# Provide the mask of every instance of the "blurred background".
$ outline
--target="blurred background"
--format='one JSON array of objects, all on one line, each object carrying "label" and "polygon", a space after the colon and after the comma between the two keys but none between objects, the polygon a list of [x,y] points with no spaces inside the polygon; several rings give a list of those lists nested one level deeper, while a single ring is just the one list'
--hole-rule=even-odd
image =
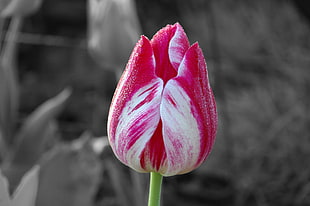
[{"label": "blurred background", "polygon": [[[126,64],[132,49],[141,34],[151,38],[157,30],[169,24],[180,22],[192,43],[198,41],[206,58],[211,82],[217,102],[219,115],[219,127],[215,146],[207,161],[197,170],[187,175],[165,178],[162,205],[264,206],[272,205],[303,206],[310,205],[310,129],[310,73],[310,3],[305,0],[263,0],[259,1],[231,0],[218,1],[214,0],[153,0],[149,1],[101,0],[43,0],[39,8],[34,12],[24,17],[16,39],[16,75],[19,91],[19,105],[13,129],[8,134],[23,130],[25,123],[30,121],[28,116],[48,99],[60,101],[48,124],[48,140],[26,167],[16,172],[24,162],[25,154],[37,146],[37,140],[45,130],[37,133],[35,138],[25,143],[8,143],[6,153],[1,156],[3,174],[7,176],[11,185],[17,185],[22,175],[35,164],[41,164],[41,170],[37,206],[56,205],[77,206],[81,205],[112,206],[146,205],[148,175],[137,175],[118,163],[104,141],[100,140],[98,152],[95,147],[97,139],[105,139],[108,109],[119,76]],[[5,34],[12,29],[11,25],[15,17],[2,18],[2,45],[9,41]],[[24,144],[28,145],[29,150],[17,149]]]}]

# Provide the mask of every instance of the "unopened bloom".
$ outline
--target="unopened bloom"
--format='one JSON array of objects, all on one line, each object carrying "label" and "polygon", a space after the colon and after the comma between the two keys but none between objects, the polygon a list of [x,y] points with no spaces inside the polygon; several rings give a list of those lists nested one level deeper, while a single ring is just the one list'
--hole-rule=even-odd
[{"label": "unopened bloom", "polygon": [[139,172],[157,172],[165,176],[187,173],[201,165],[209,154],[213,145],[216,133],[217,123],[217,116],[215,100],[209,83],[206,63],[202,51],[197,42],[190,46],[186,35],[179,23],[168,25],[156,33],[150,41],[144,35],[135,46],[125,70],[119,82],[111,104],[108,120],[108,136],[113,151],[120,161]]},{"label": "unopened bloom", "polygon": [[124,67],[132,49],[141,34],[141,30],[134,2],[133,0],[88,0],[88,46],[91,54],[98,63],[103,66],[119,70]]}]

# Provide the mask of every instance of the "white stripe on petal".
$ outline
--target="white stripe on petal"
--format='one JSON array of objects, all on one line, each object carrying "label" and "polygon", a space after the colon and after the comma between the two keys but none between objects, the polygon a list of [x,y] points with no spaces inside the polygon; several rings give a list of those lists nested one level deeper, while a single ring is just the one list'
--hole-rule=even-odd
[{"label": "white stripe on petal", "polygon": [[176,81],[172,79],[166,85],[163,94],[162,102],[160,110],[162,120],[163,124],[163,133],[164,143],[166,148],[168,165],[167,172],[164,174],[168,176],[180,173],[184,173],[192,170],[197,161],[200,151],[200,133],[197,121],[194,116],[193,112],[193,108],[191,106],[191,100],[184,90],[182,88]]},{"label": "white stripe on petal", "polygon": [[122,111],[121,115],[119,117],[119,121],[116,129],[115,140],[115,151],[117,155],[121,161],[139,171],[143,171],[140,165],[140,155],[144,148],[146,144],[152,136],[157,126],[160,119],[159,106],[160,108],[161,96],[163,87],[163,83],[160,79],[156,79],[155,81],[140,89],[136,92],[126,104]]},{"label": "white stripe on petal", "polygon": [[170,61],[174,68],[177,70],[186,52],[190,46],[186,35],[182,27],[178,24],[176,24],[177,29],[174,35],[170,41],[169,46],[168,52]]}]

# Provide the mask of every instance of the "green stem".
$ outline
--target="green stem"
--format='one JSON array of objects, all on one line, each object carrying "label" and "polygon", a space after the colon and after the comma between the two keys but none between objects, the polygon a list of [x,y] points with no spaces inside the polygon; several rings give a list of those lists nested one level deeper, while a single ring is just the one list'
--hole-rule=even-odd
[{"label": "green stem", "polygon": [[163,176],[161,174],[153,172],[151,172],[150,183],[149,195],[148,206],[160,206],[161,188]]}]

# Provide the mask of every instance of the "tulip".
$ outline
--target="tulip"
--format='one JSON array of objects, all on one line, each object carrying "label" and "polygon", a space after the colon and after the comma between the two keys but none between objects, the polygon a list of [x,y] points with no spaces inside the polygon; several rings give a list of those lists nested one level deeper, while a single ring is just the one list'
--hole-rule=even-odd
[{"label": "tulip", "polygon": [[134,2],[133,0],[88,0],[88,18],[89,22],[88,35],[88,47],[91,55],[99,64],[107,69],[113,69],[119,79],[121,74],[132,49],[141,34],[141,30]]},{"label": "tulip", "polygon": [[0,3],[0,11],[2,11],[7,5],[10,1],[11,0],[1,0]]},{"label": "tulip", "polygon": [[216,106],[212,90],[209,83],[206,63],[202,51],[197,42],[190,46],[186,34],[179,23],[168,25],[156,33],[151,40],[144,36],[137,43],[131,55],[128,63],[116,89],[110,108],[108,119],[108,135],[110,144],[117,158],[126,165],[139,172],[149,172],[167,176],[188,173],[201,165],[209,154],[214,143],[217,125],[217,115]]}]

